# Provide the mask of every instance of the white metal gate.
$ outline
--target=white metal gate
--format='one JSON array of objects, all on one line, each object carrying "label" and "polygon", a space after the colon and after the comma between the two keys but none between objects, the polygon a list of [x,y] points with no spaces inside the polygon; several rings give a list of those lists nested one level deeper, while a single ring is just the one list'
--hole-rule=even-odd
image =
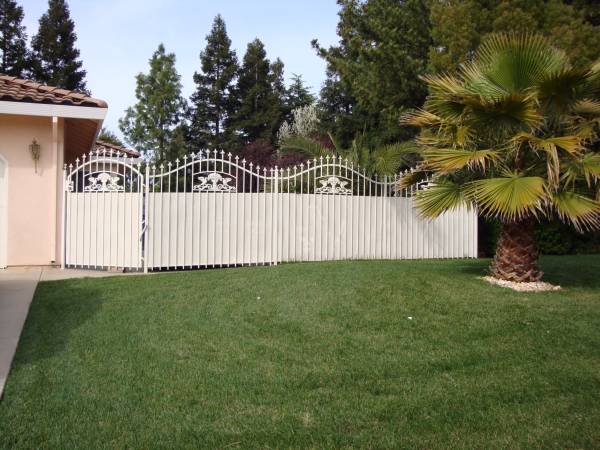
[{"label": "white metal gate", "polygon": [[88,268],[121,268],[136,270],[143,268],[143,249],[142,245],[145,178],[142,171],[140,162],[115,154],[102,148],[76,161],[75,165],[70,165],[65,170],[64,184],[65,188],[64,205],[62,260],[66,266]]},{"label": "white metal gate", "polygon": [[433,221],[421,220],[413,206],[413,189],[396,191],[398,177],[369,178],[363,170],[340,158],[324,157],[289,169],[261,168],[224,152],[199,152],[159,167],[143,165],[138,161],[98,150],[65,170],[64,264],[69,267],[114,268],[154,270],[260,264],[274,264],[287,261],[311,261],[353,259],[399,259],[477,257],[477,220],[475,212],[465,208],[447,213]]}]

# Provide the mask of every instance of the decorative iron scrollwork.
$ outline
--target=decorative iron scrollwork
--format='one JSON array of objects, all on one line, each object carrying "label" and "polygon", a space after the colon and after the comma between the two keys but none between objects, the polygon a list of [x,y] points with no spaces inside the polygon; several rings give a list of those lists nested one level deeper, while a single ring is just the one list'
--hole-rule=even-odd
[{"label": "decorative iron scrollwork", "polygon": [[344,181],[337,177],[332,176],[325,179],[319,180],[321,187],[316,188],[315,191],[316,194],[324,194],[347,195],[352,195],[352,190],[347,188],[348,181]]},{"label": "decorative iron scrollwork", "polygon": [[200,192],[236,192],[236,187],[228,184],[234,179],[230,177],[223,177],[220,173],[216,172],[211,172],[204,176],[198,176],[197,180],[201,183],[193,186],[193,191]]},{"label": "decorative iron scrollwork", "polygon": [[110,173],[103,172],[93,176],[88,177],[89,184],[84,187],[84,192],[117,192],[124,191],[124,187],[118,184],[120,177],[111,175]]}]

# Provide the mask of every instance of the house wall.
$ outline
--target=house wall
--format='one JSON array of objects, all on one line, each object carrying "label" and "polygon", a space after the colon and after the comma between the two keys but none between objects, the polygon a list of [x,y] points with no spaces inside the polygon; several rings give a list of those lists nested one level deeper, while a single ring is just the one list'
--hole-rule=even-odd
[{"label": "house wall", "polygon": [[[62,169],[64,150],[64,120],[59,118],[9,115],[0,115],[0,153],[8,163],[7,246],[7,265],[47,265],[60,263],[61,201]],[[41,148],[36,174],[29,147],[35,137]]]}]

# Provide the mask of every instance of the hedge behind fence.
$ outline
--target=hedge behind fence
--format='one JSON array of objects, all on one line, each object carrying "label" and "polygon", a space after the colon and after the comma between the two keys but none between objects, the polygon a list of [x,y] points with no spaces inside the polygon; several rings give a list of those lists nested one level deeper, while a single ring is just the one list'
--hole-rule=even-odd
[{"label": "hedge behind fence", "polygon": [[[600,253],[600,232],[580,234],[562,223],[554,222],[544,222],[537,225],[536,236],[541,253],[557,255],[570,254]],[[499,235],[500,229],[500,224],[496,221],[490,221],[479,218],[479,252],[480,256],[493,256],[495,245]]]}]

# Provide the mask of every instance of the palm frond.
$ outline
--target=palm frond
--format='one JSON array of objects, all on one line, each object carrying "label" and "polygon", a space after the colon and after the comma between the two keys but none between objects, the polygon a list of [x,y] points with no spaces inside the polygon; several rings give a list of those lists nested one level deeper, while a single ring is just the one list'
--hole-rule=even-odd
[{"label": "palm frond", "polygon": [[488,35],[478,50],[476,62],[488,79],[512,93],[523,92],[535,86],[550,74],[558,72],[570,66],[567,55],[562,51],[552,46],[548,39],[540,35],[530,34],[503,33]]},{"label": "palm frond", "polygon": [[600,229],[600,203],[596,200],[580,194],[570,191],[565,191],[552,194],[551,198],[552,206],[556,211],[561,220],[570,224],[579,231]]},{"label": "palm frond", "polygon": [[418,191],[415,199],[415,203],[423,217],[432,218],[437,217],[447,211],[456,209],[468,203],[461,189],[460,185],[448,180],[441,180],[431,183],[425,188]]},{"label": "palm frond", "polygon": [[404,125],[412,126],[421,128],[426,127],[440,126],[444,122],[442,118],[428,111],[421,109],[417,110],[411,111],[404,114],[400,117],[400,123]]},{"label": "palm frond", "polygon": [[496,163],[499,159],[499,155],[497,151],[491,149],[475,150],[471,150],[456,148],[434,148],[430,147],[423,151],[423,155],[428,166],[434,170],[443,173],[450,173],[465,168],[485,171],[487,167]]},{"label": "palm frond", "polygon": [[402,165],[408,161],[408,155],[418,154],[421,150],[414,141],[407,141],[387,145],[374,149],[371,153],[370,158],[372,167],[379,175],[392,175],[396,174]]},{"label": "palm frond", "polygon": [[469,198],[476,202],[482,213],[488,216],[511,221],[520,219],[527,216],[536,216],[541,210],[543,202],[546,197],[546,185],[543,178],[539,177],[525,176],[515,173],[510,176],[477,180],[467,183],[465,193]]},{"label": "palm frond", "polygon": [[427,177],[429,172],[424,166],[420,166],[415,169],[410,169],[412,170],[401,174],[396,186],[396,191],[399,192],[410,187],[415,186],[419,183],[427,179]]},{"label": "palm frond", "polygon": [[596,153],[588,153],[578,158],[570,161],[565,164],[564,170],[561,179],[566,186],[574,186],[577,180],[583,178],[589,187],[600,180],[600,154]]},{"label": "palm frond", "polygon": [[491,101],[487,101],[474,97],[466,98],[465,102],[469,109],[469,115],[465,120],[474,127],[485,128],[495,130],[503,135],[518,132],[524,129],[536,129],[541,125],[542,119],[535,97],[533,95],[524,93],[513,93],[511,95]]},{"label": "palm frond", "polygon": [[333,152],[319,143],[309,138],[300,136],[293,136],[284,140],[280,145],[280,149],[282,153],[300,153],[311,159],[333,154]]},{"label": "palm frond", "polygon": [[557,189],[561,172],[559,149],[574,157],[579,156],[584,149],[581,142],[581,138],[577,136],[558,136],[546,138],[538,137],[528,133],[518,133],[513,140],[518,145],[525,143],[529,145],[535,152],[543,152],[546,156],[548,184],[553,189]]},{"label": "palm frond", "polygon": [[588,99],[584,99],[577,102],[573,105],[572,112],[577,115],[586,117],[590,116],[592,117],[596,117],[600,116],[600,101],[596,100]]},{"label": "palm frond", "polygon": [[424,82],[428,84],[428,85],[433,96],[437,93],[443,94],[444,96],[453,95],[463,95],[467,93],[460,79],[449,74],[441,74],[439,75],[426,75],[421,77]]},{"label": "palm frond", "polygon": [[536,87],[538,98],[542,107],[545,111],[548,119],[556,121],[563,115],[571,112],[575,105],[579,103],[587,93],[587,89],[589,74],[588,70],[581,68],[575,68],[567,67],[561,70],[547,74],[545,78],[540,81]]}]

